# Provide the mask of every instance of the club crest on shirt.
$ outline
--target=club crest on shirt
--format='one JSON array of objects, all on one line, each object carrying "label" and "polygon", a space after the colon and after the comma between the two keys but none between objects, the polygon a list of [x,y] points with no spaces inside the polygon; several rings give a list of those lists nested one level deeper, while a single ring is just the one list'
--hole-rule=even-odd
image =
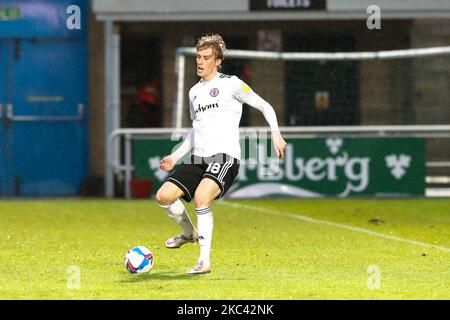
[{"label": "club crest on shirt", "polygon": [[216,88],[214,88],[210,90],[210,96],[213,97],[217,97],[219,93],[219,90]]}]

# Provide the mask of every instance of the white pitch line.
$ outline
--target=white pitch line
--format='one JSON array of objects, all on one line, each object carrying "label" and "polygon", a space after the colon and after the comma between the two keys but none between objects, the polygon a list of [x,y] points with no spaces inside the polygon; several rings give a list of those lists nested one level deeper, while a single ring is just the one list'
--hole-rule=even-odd
[{"label": "white pitch line", "polygon": [[430,248],[434,248],[446,252],[450,252],[450,248],[444,247],[422,242],[398,237],[376,232],[363,228],[350,226],[348,225],[324,220],[320,220],[297,214],[266,209],[258,207],[236,203],[221,201],[215,202],[220,205],[243,208],[250,210],[262,212],[271,214],[275,215],[288,217],[307,222],[326,225],[345,229],[362,233],[390,240],[421,246]]}]

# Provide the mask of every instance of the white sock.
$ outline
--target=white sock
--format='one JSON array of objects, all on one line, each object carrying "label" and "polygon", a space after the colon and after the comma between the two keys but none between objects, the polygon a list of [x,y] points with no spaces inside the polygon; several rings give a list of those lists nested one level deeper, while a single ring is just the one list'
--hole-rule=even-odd
[{"label": "white sock", "polygon": [[197,225],[198,233],[199,237],[200,253],[199,261],[203,261],[204,265],[209,266],[210,264],[210,255],[212,239],[213,227],[213,216],[210,207],[196,209],[197,217]]},{"label": "white sock", "polygon": [[192,238],[193,233],[195,229],[185,208],[182,202],[178,198],[175,202],[168,206],[164,206],[160,205],[161,207],[165,209],[169,216],[170,217],[175,220],[177,224],[181,226],[183,235],[187,238]]}]

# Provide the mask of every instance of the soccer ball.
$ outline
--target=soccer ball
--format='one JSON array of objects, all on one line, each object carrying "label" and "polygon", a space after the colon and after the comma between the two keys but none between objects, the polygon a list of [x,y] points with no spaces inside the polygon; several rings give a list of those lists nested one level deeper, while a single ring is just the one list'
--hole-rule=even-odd
[{"label": "soccer ball", "polygon": [[125,258],[125,264],[126,268],[129,272],[133,274],[138,273],[145,273],[150,271],[153,267],[154,262],[154,258],[152,252],[147,248],[143,246],[136,246],[131,249],[126,253]]}]

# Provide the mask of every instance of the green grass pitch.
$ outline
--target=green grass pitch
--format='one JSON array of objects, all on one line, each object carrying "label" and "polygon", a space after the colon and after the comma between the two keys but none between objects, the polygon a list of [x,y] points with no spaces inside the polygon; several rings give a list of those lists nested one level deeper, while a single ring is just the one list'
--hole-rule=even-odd
[{"label": "green grass pitch", "polygon": [[[180,249],[170,250],[164,247],[165,240],[179,232],[178,227],[154,201],[124,201],[62,199],[58,200],[0,200],[0,299],[240,299],[450,299],[450,199],[410,199],[390,200],[354,199],[281,199],[226,201],[213,203],[214,227],[211,274],[192,276],[186,275],[185,271],[196,263],[199,245],[189,244]],[[126,271],[123,261],[125,251],[136,245],[144,245],[153,251],[155,258],[154,270],[146,274],[132,275]],[[188,212],[194,213],[192,204],[187,204]]]}]

